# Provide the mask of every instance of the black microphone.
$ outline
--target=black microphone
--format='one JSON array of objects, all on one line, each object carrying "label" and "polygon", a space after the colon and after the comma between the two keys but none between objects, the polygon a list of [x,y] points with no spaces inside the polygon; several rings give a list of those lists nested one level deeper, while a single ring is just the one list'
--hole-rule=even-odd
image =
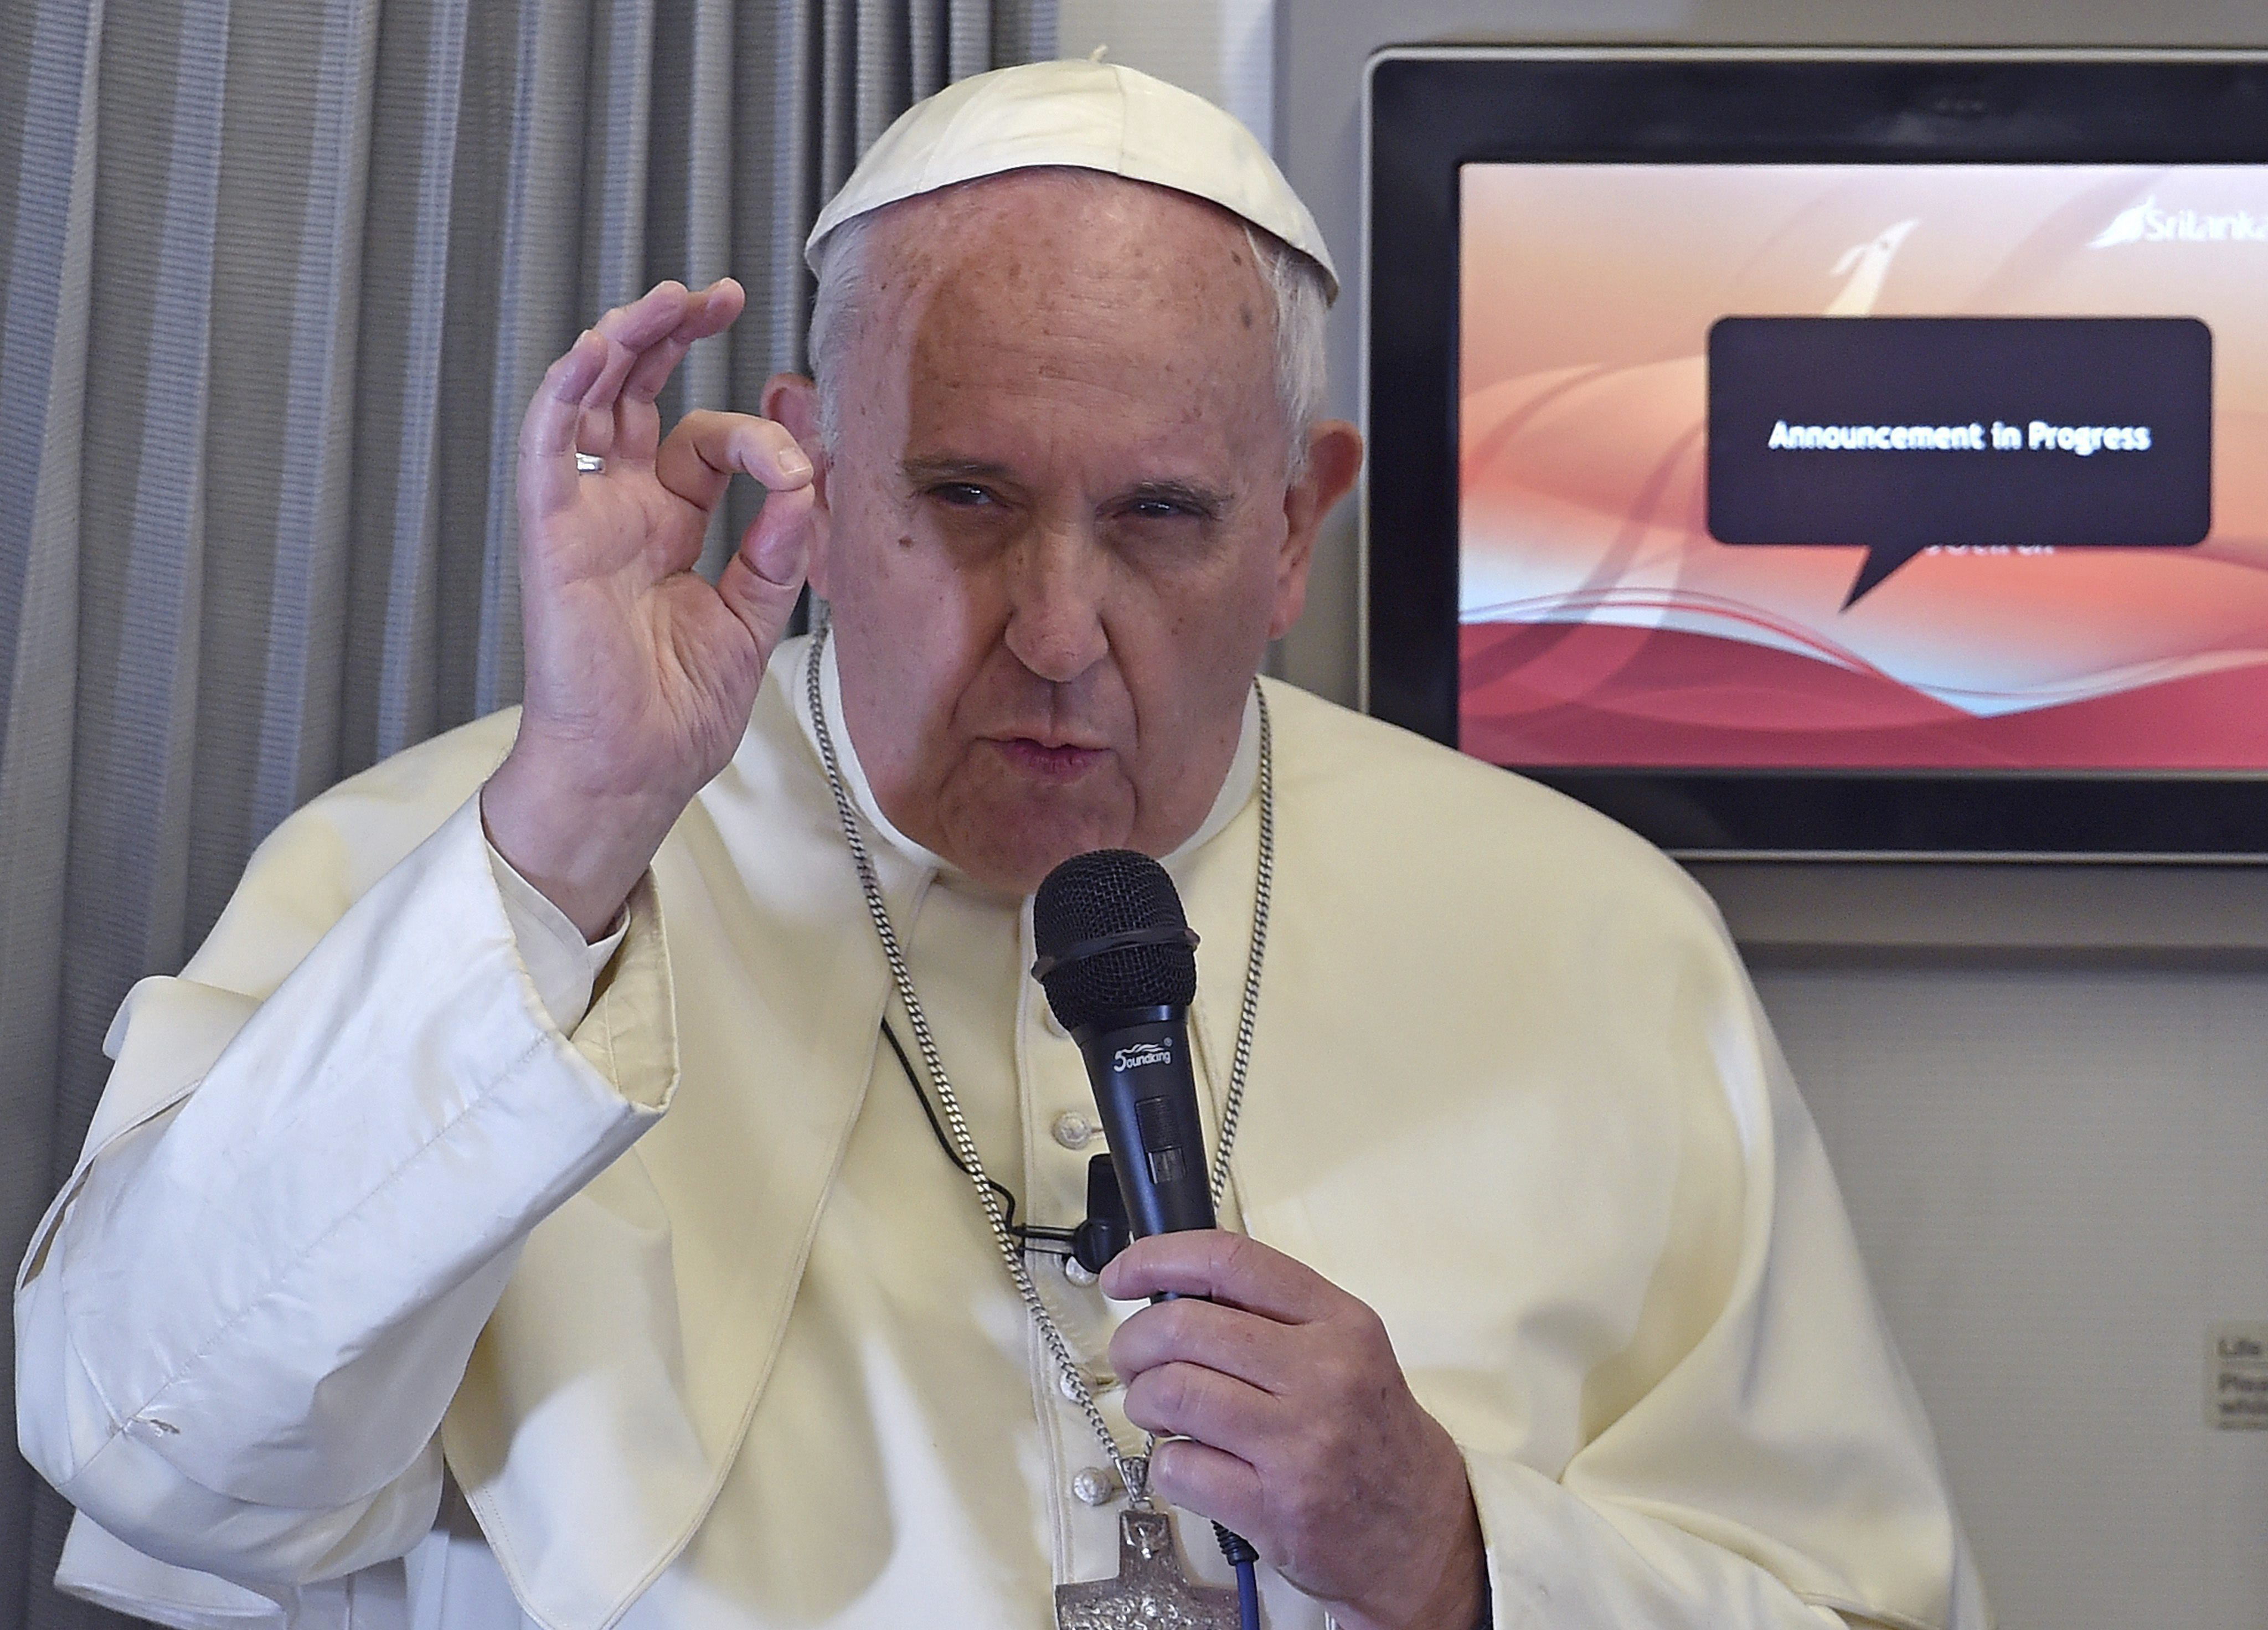
[{"label": "black microphone", "polygon": [[[1133,1237],[1216,1226],[1188,1037],[1187,1011],[1196,995],[1195,933],[1189,929],[1177,890],[1161,864],[1138,851],[1101,850],[1076,855],[1056,867],[1042,883],[1034,901],[1035,966],[1052,1010],[1082,1050]],[[1256,1630],[1259,1621],[1256,1548],[1217,1522],[1216,1540],[1237,1575],[1241,1626]],[[1091,1164],[1089,1231],[1097,1225]]]},{"label": "black microphone", "polygon": [[1082,1050],[1133,1237],[1216,1226],[1188,1037],[1187,1010],[1196,994],[1195,935],[1189,928],[1173,881],[1156,860],[1130,850],[1100,850],[1074,856],[1055,868],[1041,884],[1034,902],[1035,966],[1052,1010]]}]

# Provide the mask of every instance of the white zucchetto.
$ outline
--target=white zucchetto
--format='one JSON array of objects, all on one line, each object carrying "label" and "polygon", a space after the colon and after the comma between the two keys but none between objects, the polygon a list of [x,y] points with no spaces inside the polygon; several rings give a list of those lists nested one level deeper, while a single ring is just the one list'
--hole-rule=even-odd
[{"label": "white zucchetto", "polygon": [[1005,68],[961,80],[906,110],[871,147],[843,187],[821,212],[806,241],[806,260],[817,271],[820,245],[837,225],[889,203],[968,181],[1024,168],[1061,166],[1093,170],[1172,188],[1219,204],[1311,258],[1322,268],[1333,298],[1339,289],[1333,263],[1314,221],[1264,148],[1239,120],[1189,92],[1123,66],[1098,61],[1063,60]]}]

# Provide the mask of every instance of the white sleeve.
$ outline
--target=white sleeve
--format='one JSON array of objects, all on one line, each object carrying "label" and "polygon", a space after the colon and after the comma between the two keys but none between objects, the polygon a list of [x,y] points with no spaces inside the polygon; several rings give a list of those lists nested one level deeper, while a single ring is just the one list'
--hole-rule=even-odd
[{"label": "white sleeve", "polygon": [[586,1013],[597,978],[622,939],[627,925],[627,910],[617,918],[610,932],[595,943],[586,941],[564,912],[519,874],[490,844],[485,847],[507,921],[521,959],[555,1028],[571,1032]]},{"label": "white sleeve", "polygon": [[[625,1149],[662,1112],[675,1080],[666,959],[650,877],[631,899],[606,1002],[570,1038],[549,1015],[589,1004],[588,987],[540,992],[511,920],[471,800],[341,915],[265,998],[182,978],[138,985],[113,1034],[117,1064],[79,1167],[33,1238],[16,1294],[18,1434],[25,1455],[76,1507],[144,1555],[256,1586],[289,1588],[401,1555],[431,1527],[441,1486],[438,1424],[528,1230]],[[327,880],[256,861],[215,939],[288,920]],[[607,1016],[634,1010],[647,1017],[620,1036]]]},{"label": "white sleeve", "polygon": [[1740,980],[1747,1013],[1728,1015],[1715,1037],[1744,1159],[1739,1247],[1727,1296],[1699,1341],[1638,1400],[1576,1453],[1556,1480],[1509,1456],[1462,1445],[1486,1546],[1495,1626],[1594,1630],[1642,1625],[1660,1630],[1834,1630],[1849,1622],[1911,1630],[1988,1630],[1993,1617],[1948,1501],[1926,1421],[1875,1305],[1824,1149],[1752,995]]}]

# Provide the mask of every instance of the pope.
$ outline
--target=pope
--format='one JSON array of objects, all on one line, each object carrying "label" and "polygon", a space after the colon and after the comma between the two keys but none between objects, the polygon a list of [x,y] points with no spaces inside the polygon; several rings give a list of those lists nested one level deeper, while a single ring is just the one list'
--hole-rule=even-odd
[{"label": "pope", "polygon": [[[1108,1594],[1152,1506],[1219,1520],[1252,1542],[1273,1626],[1984,1625],[1987,1616],[1918,1407],[1878,1320],[1818,1142],[1712,911],[1672,866],[1615,826],[1533,785],[1255,677],[1300,609],[1318,526],[1359,473],[1358,431],[1322,415],[1322,314],[1336,283],[1314,224],[1250,135],[1202,101],[1115,65],[1053,62],[966,80],[910,111],[875,147],[814,230],[814,378],[774,378],[755,415],[693,412],[664,435],[655,401],[680,361],[740,312],[738,285],[662,286],[602,318],[551,366],[526,415],[519,460],[526,702],[395,758],[314,801],[264,843],[214,935],[180,976],[136,986],[110,1037],[117,1065],[78,1168],[36,1236],[17,1289],[19,1436],[28,1457],[78,1508],[61,1582],[165,1623],[575,1629],[1047,1623],[1058,1587]],[[1208,1138],[1228,1147],[1219,1230],[1138,1241],[1095,1278],[1064,1251],[1099,1138],[1079,1055],[1031,980],[1030,892],[1061,860],[1104,847],[1160,856],[1204,942],[1191,1025]],[[714,584],[692,571],[711,517],[736,476],[770,491]],[[1181,1522],[1169,1561],[1204,1585],[1228,1578],[1203,1523]],[[826,609],[821,635],[783,637],[806,582]]]}]

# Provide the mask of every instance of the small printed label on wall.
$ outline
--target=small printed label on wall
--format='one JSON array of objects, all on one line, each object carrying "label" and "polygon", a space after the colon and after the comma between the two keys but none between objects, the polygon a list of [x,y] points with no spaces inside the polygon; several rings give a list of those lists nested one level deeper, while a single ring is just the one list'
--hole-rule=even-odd
[{"label": "small printed label on wall", "polygon": [[2268,1322],[2213,1325],[2207,1332],[2205,1410],[2207,1426],[2221,1429],[2268,1429]]}]

